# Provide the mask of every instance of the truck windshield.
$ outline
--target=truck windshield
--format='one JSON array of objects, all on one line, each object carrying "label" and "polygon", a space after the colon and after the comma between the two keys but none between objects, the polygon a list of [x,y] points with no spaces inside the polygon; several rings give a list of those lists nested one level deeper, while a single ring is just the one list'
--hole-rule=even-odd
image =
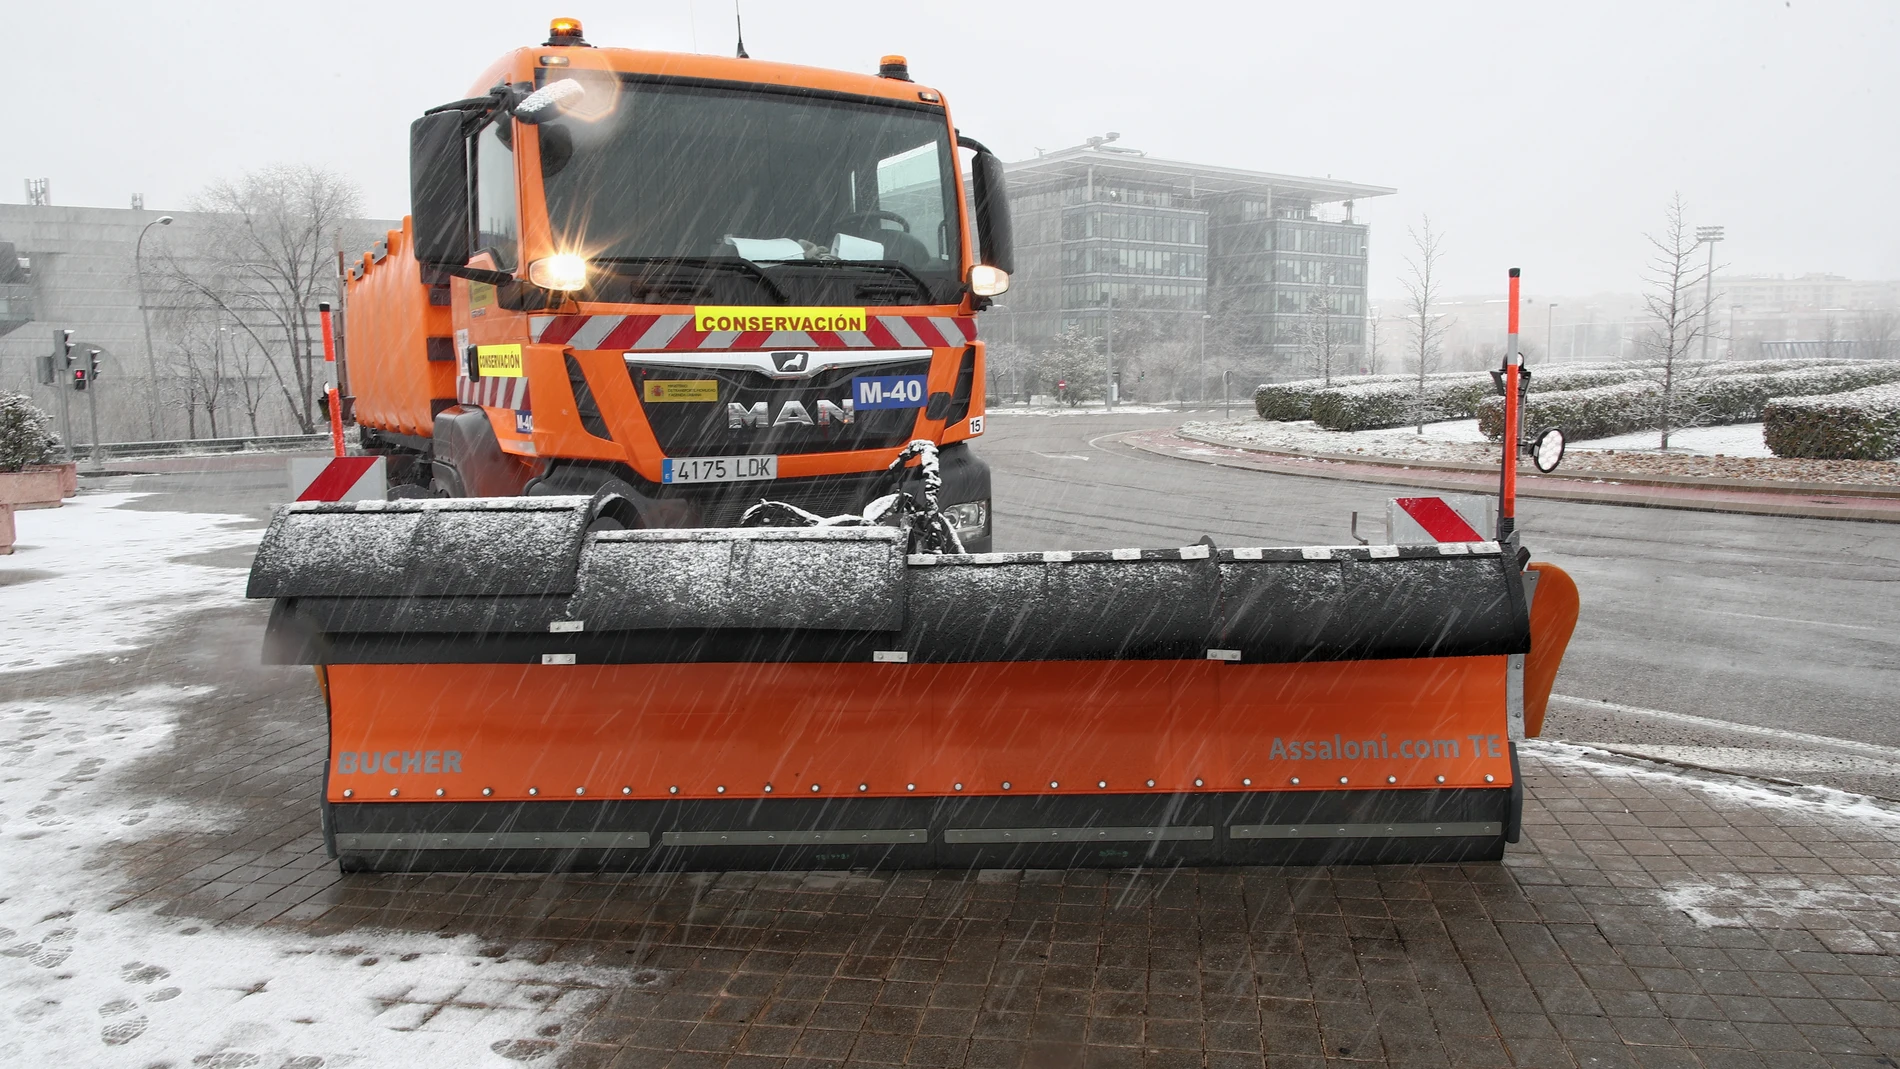
[{"label": "truck windshield", "polygon": [[[608,278],[733,258],[755,265],[760,304],[827,296],[870,303],[949,302],[960,293],[961,240],[953,174],[956,156],[942,110],[811,95],[628,81],[588,83],[586,99],[564,117],[539,126],[546,201],[557,245],[584,253]],[[699,271],[698,277],[730,286],[736,273]]]}]

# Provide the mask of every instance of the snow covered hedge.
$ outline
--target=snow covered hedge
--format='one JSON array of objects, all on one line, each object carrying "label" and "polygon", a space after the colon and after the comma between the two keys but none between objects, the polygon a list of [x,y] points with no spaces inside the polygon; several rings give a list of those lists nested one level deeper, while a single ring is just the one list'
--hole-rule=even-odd
[{"label": "snow covered hedge", "polygon": [[1833,459],[1890,460],[1900,457],[1900,382],[1823,395],[1778,399],[1766,404],[1763,414],[1765,442],[1776,456]]},{"label": "snow covered hedge", "polygon": [[[1523,407],[1525,431],[1547,426],[1561,426],[1567,439],[1578,440],[1608,436],[1653,425],[1656,418],[1660,389],[1646,381],[1630,381],[1582,389],[1543,391],[1535,389],[1535,380]],[[1479,430],[1494,440],[1503,438],[1503,399],[1494,395],[1485,399],[1478,411]]]},{"label": "snow covered hedge", "polygon": [[[1355,430],[1397,426],[1414,421],[1418,384],[1416,375],[1336,376],[1329,387],[1319,378],[1259,386],[1255,394],[1255,409],[1262,419],[1283,421],[1312,420],[1328,430]],[[1452,372],[1427,375],[1425,382],[1425,420],[1471,418],[1496,390],[1488,372]],[[1544,390],[1571,390],[1619,383],[1642,377],[1642,372],[1620,367],[1583,364],[1533,369],[1534,386]]]},{"label": "snow covered hedge", "polygon": [[48,461],[58,444],[58,438],[48,428],[49,417],[35,406],[25,395],[0,392],[0,472],[15,472],[27,465]]},{"label": "snow covered hedge", "polygon": [[1417,380],[1360,383],[1323,390],[1313,395],[1309,405],[1310,419],[1325,430],[1347,431],[1396,426],[1419,419],[1416,410],[1422,407],[1424,420],[1432,421],[1469,416],[1476,396],[1489,387],[1489,377],[1480,372],[1452,376],[1432,376],[1427,378],[1422,397]]},{"label": "snow covered hedge", "polygon": [[[1878,361],[1827,364],[1822,362],[1764,361],[1722,365],[1724,374],[1682,378],[1678,387],[1686,393],[1676,419],[1684,425],[1715,425],[1762,420],[1764,409],[1773,398],[1831,394],[1873,385],[1900,382],[1900,362]],[[1575,390],[1551,389],[1549,383],[1534,374],[1525,409],[1525,427],[1561,426],[1570,440],[1580,441],[1652,428],[1660,424],[1660,384],[1634,369],[1620,389],[1608,387]],[[1479,430],[1497,440],[1503,436],[1502,399],[1493,395],[1479,403]],[[1732,373],[1731,369],[1784,368],[1791,363],[1794,368],[1763,373]]]},{"label": "snow covered hedge", "polygon": [[[1323,428],[1344,431],[1399,426],[1415,420],[1418,378],[1406,375],[1373,375],[1310,379],[1258,386],[1253,400],[1261,419],[1280,421],[1312,420]],[[1709,410],[1702,423],[1745,422],[1759,418],[1762,405],[1772,396],[1834,392],[1891,380],[1878,376],[1893,365],[1824,358],[1726,362],[1719,366],[1720,375],[1697,380],[1707,393],[1696,402]],[[1427,421],[1481,416],[1501,403],[1488,372],[1450,372],[1426,376],[1424,406]],[[1643,381],[1650,373],[1638,367],[1602,364],[1573,364],[1532,368],[1531,396]]]}]

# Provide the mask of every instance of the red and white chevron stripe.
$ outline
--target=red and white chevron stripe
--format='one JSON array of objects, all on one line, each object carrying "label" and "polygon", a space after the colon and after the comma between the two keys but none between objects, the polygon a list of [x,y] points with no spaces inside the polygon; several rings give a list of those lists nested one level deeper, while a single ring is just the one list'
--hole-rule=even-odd
[{"label": "red and white chevron stripe", "polygon": [[534,342],[564,344],[578,350],[616,349],[625,351],[892,348],[962,347],[977,338],[976,319],[965,316],[907,316],[885,315],[868,317],[866,331],[818,332],[787,331],[705,332],[692,328],[693,315],[684,313],[656,315],[562,315],[530,317],[530,334]]},{"label": "red and white chevron stripe", "polygon": [[457,377],[457,401],[462,404],[507,408],[523,411],[531,410],[528,379],[524,377],[486,377],[474,380],[463,377]]}]

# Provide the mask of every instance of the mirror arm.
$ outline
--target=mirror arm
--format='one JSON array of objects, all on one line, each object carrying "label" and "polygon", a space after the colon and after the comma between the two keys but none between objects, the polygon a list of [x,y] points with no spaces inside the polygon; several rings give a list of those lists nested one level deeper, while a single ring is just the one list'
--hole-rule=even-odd
[{"label": "mirror arm", "polygon": [[438,264],[426,266],[446,275],[498,286],[517,282],[516,276],[508,272],[458,265],[445,265]]}]

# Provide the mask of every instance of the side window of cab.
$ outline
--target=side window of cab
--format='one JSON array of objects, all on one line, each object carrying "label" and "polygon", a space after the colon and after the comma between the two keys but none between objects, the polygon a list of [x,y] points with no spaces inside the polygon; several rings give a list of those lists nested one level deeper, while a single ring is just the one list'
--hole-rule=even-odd
[{"label": "side window of cab", "polygon": [[519,241],[516,176],[512,146],[513,119],[504,118],[486,126],[476,139],[476,250],[492,253],[499,269],[511,271],[518,267]]}]

